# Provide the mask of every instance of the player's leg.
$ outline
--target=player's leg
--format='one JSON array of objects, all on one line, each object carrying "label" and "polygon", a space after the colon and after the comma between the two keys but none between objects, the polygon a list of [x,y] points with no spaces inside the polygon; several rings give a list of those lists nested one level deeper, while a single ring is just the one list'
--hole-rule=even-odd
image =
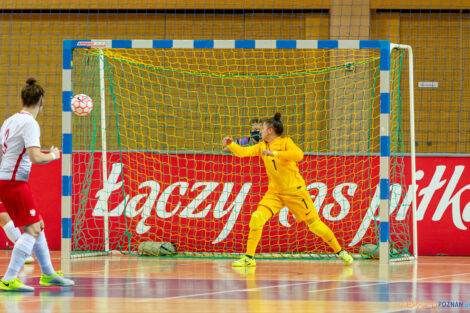
[{"label": "player's leg", "polygon": [[[10,262],[5,274],[0,282],[0,289],[8,291],[34,291],[34,288],[29,286],[24,285],[17,277],[20,270],[23,266],[27,257],[31,255],[36,239],[33,235],[25,231],[18,239],[16,242],[11,255]],[[31,229],[37,228],[40,229],[39,222],[29,225]]]},{"label": "player's leg", "polygon": [[286,196],[284,200],[289,209],[295,214],[297,221],[301,221],[304,220],[310,230],[316,235],[323,239],[342,260],[347,266],[353,262],[353,258],[346,251],[342,249],[332,230],[323,222],[321,220],[315,208],[312,200],[308,191],[304,191],[292,196]]},{"label": "player's leg", "polygon": [[[0,197],[10,218],[19,226],[33,224],[39,222],[39,218],[30,214],[31,197],[30,195],[24,195],[25,190],[23,186],[26,182],[6,181],[0,180]],[[16,241],[10,258],[10,262],[5,274],[0,281],[0,289],[10,291],[34,291],[34,288],[23,284],[17,277],[20,270],[23,266],[27,257],[30,256],[36,239],[29,234],[23,232]]]},{"label": "player's leg", "polygon": [[42,220],[39,228],[35,227],[33,228],[29,226],[24,227],[24,232],[32,234],[36,237],[36,241],[32,249],[36,257],[41,268],[42,274],[40,280],[40,285],[45,286],[70,286],[74,285],[74,281],[63,277],[63,273],[60,271],[55,271],[52,265],[51,259],[47,241],[44,232],[44,225]]},{"label": "player's leg", "polygon": [[255,252],[261,237],[263,228],[266,222],[273,216],[273,212],[267,207],[262,205],[259,205],[256,211],[252,215],[249,224],[250,231],[248,237],[246,255],[251,256],[249,257],[254,257]]},{"label": "player's leg", "polygon": [[353,264],[353,259],[351,255],[346,251],[342,249],[335,236],[332,230],[324,223],[318,218],[313,218],[305,220],[305,221],[311,231],[315,234],[323,239],[333,250],[343,261],[347,265]]},{"label": "player's leg", "polygon": [[4,229],[5,233],[10,241],[14,243],[16,242],[21,235],[21,231],[16,227],[8,214],[5,210],[2,203],[1,205],[0,203],[0,226]]},{"label": "player's leg", "polygon": [[[64,278],[61,271],[55,271],[51,262],[50,253],[44,231],[44,223],[37,209],[34,215],[40,219],[39,223],[35,223],[34,225],[28,225],[23,227],[23,231],[36,239],[32,250],[35,254],[42,271],[40,282],[41,285],[46,286],[70,286],[75,284],[72,280]],[[38,207],[31,190],[29,184],[25,183],[21,187],[23,190],[24,197],[28,199],[29,207]]]},{"label": "player's leg", "polygon": [[252,215],[250,219],[249,226],[250,229],[247,242],[246,255],[232,264],[235,267],[252,267],[256,266],[256,262],[253,258],[256,251],[257,246],[261,238],[263,227],[264,225],[273,215],[272,211],[263,205],[259,205],[256,211]]},{"label": "player's leg", "polygon": [[[12,291],[33,291],[34,287],[25,286],[17,277],[19,271],[24,264],[26,259],[34,249],[37,256],[40,255],[38,260],[42,270],[47,269],[50,263],[49,251],[47,247],[47,241],[44,248],[45,238],[39,235],[43,234],[43,221],[37,208],[37,204],[33,196],[29,185],[25,182],[18,182],[0,181],[0,195],[4,203],[6,210],[17,226],[23,226],[24,233],[20,236],[15,244],[7,271],[0,282],[0,289]],[[60,282],[56,285],[65,286],[73,284],[72,281],[61,278],[57,278],[53,282]],[[52,278],[47,279],[48,281],[57,276],[61,277],[61,273],[56,273],[50,264],[51,269],[50,273],[53,272]]]},{"label": "player's leg", "polygon": [[[0,226],[4,229],[5,233],[10,241],[14,243],[18,240],[21,235],[21,233],[20,229],[15,226],[8,213],[7,213],[3,203],[0,202]],[[34,258],[30,255],[26,260],[25,263],[28,264],[34,262]]]},{"label": "player's leg", "polygon": [[277,214],[284,205],[283,204],[279,197],[274,194],[268,192],[263,198],[259,204],[257,209],[252,215],[250,219],[249,226],[250,229],[247,242],[247,246],[246,255],[232,264],[232,266],[237,267],[252,267],[256,266],[256,262],[253,258],[256,251],[256,249],[261,238],[263,228],[265,224],[272,216]]}]

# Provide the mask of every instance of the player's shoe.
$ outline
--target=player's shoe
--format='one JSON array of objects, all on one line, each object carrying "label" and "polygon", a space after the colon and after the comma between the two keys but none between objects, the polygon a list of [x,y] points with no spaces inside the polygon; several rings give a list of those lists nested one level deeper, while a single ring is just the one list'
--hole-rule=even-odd
[{"label": "player's shoe", "polygon": [[31,255],[27,257],[25,261],[25,264],[30,264],[34,262],[35,260],[33,256]]},{"label": "player's shoe", "polygon": [[237,260],[232,263],[232,267],[255,267],[256,265],[256,261],[252,258],[245,256],[243,256],[243,257],[238,260]]},{"label": "player's shoe", "polygon": [[23,283],[17,278],[7,281],[2,278],[0,281],[0,290],[8,291],[25,292],[29,292],[34,291],[34,287],[28,286]]},{"label": "player's shoe", "polygon": [[76,283],[74,281],[63,277],[63,275],[62,271],[57,271],[55,275],[49,276],[42,274],[40,280],[40,285],[45,286],[61,286],[65,287],[68,286],[72,286]]},{"label": "player's shoe", "polygon": [[345,265],[351,265],[353,262],[354,261],[352,256],[346,251],[345,250],[341,250],[338,254],[338,255],[343,261]]}]

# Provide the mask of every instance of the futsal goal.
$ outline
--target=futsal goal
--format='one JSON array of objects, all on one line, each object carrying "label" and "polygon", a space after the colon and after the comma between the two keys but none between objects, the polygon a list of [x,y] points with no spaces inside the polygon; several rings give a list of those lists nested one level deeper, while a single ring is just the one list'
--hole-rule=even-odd
[{"label": "futsal goal", "polygon": [[[62,257],[93,255],[115,251],[136,255],[140,243],[148,241],[173,243],[181,256],[233,257],[244,253],[250,216],[267,189],[267,177],[259,158],[239,158],[222,151],[221,139],[225,136],[239,138],[250,137],[250,121],[254,118],[272,117],[276,111],[281,113],[286,132],[306,154],[298,164],[320,216],[335,233],[341,245],[357,256],[368,257],[378,248],[382,262],[416,256],[416,223],[412,215],[414,150],[413,137],[413,102],[404,108],[403,94],[413,96],[413,90],[404,83],[412,80],[412,56],[410,47],[391,44],[387,41],[313,40],[64,40],[63,48]],[[334,258],[329,247],[284,209],[265,225],[257,252],[259,257]],[[70,102],[74,94],[86,94],[92,98],[95,107],[87,116],[78,116],[71,113]],[[365,246],[374,248],[364,255]]]}]

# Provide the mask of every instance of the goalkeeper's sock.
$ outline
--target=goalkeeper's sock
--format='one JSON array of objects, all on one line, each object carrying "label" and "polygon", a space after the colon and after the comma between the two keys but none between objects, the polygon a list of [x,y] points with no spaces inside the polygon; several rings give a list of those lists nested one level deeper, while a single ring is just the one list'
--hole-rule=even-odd
[{"label": "goalkeeper's sock", "polygon": [[340,253],[342,249],[339,243],[331,230],[330,230],[333,235],[333,237],[328,241],[325,242],[332,248],[334,252],[339,254]]},{"label": "goalkeeper's sock", "polygon": [[48,246],[45,236],[44,231],[42,231],[39,235],[33,247],[33,251],[37,259],[42,271],[42,273],[48,276],[51,276],[56,274],[51,262],[49,249]]},{"label": "goalkeeper's sock", "polygon": [[248,238],[247,245],[246,255],[249,256],[254,256],[256,249],[261,237],[262,233],[262,229],[261,229],[254,231],[250,229]]},{"label": "goalkeeper's sock", "polygon": [[341,251],[341,247],[338,242],[334,234],[330,228],[320,220],[319,219],[314,222],[308,225],[309,229],[315,234],[322,238],[333,250],[335,253],[339,253]]}]

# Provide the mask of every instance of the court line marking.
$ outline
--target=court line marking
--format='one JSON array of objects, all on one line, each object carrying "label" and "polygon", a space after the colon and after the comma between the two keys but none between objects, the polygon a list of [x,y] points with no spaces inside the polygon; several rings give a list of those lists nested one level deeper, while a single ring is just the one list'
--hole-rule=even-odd
[{"label": "court line marking", "polygon": [[[383,281],[377,281],[367,284],[368,281],[354,280],[355,281],[347,280],[301,280],[293,281],[292,279],[290,284],[266,286],[257,288],[261,289],[290,286],[318,283],[331,282],[342,282],[359,283],[358,285],[338,287],[332,288],[315,290],[309,292],[318,292],[342,289],[347,289],[364,286],[364,287],[384,284],[403,283],[413,283],[413,281],[407,280]],[[192,280],[225,281],[229,280],[234,281],[244,281],[249,280],[282,282],[286,280],[268,278],[258,279],[234,278],[193,278],[171,277],[155,277],[151,278],[135,277],[101,277],[77,276],[84,278],[107,279],[135,279],[135,282],[125,282],[129,285],[137,285],[141,283],[141,279],[146,280]],[[424,280],[446,277],[451,277],[468,275],[469,273],[460,273],[456,274],[452,274],[436,276],[424,277],[417,279],[416,282],[428,282]],[[223,293],[256,290],[256,288],[252,288],[248,289],[239,289],[223,291]],[[93,284],[93,286],[121,286],[120,282],[116,283],[110,283],[98,285],[99,284]],[[435,282],[431,281],[430,283],[465,283],[470,284],[470,282],[451,282],[443,281],[445,282],[437,281]],[[86,283],[81,285],[76,285],[75,288],[82,286],[87,286],[91,285]],[[37,276],[21,276],[24,278],[34,278]],[[189,294],[183,297],[190,297]]]},{"label": "court line marking", "polygon": [[[240,292],[251,292],[264,289],[276,288],[292,286],[304,285],[323,281],[309,281],[307,282],[278,285],[261,287],[230,290],[203,293],[170,297],[160,298],[151,298],[141,299],[125,298],[125,302],[126,301],[137,303],[152,302],[168,300],[180,299],[198,297],[210,295],[214,295],[227,293]],[[343,289],[348,289],[358,287],[372,286],[376,285],[385,284],[391,284],[401,282],[411,282],[409,281],[395,281],[393,282],[379,282],[375,283],[358,285],[343,287],[332,288],[310,291],[311,292],[320,292]],[[436,276],[425,277],[415,280],[417,281],[427,279],[458,276],[470,274],[470,273],[459,273],[461,274],[440,275]],[[22,302],[36,302],[39,297],[35,297],[30,299],[22,299]],[[98,297],[94,298],[108,299],[107,301],[111,302],[115,302],[112,298]],[[404,310],[400,310],[384,311],[387,313],[400,312]],[[77,299],[76,297],[70,295],[69,299],[72,298]],[[400,303],[398,302],[387,302],[388,304],[395,303]],[[122,301],[120,297],[118,301]]]},{"label": "court line marking", "polygon": [[[226,293],[245,292],[251,292],[259,290],[275,288],[280,288],[284,287],[304,285],[322,282],[337,282],[339,281],[323,280],[315,280],[313,281],[305,281],[298,283],[283,284],[271,286],[258,287],[254,288],[247,288],[203,293],[160,298],[152,299],[148,299],[132,300],[132,298],[125,298],[129,301],[136,302],[142,302],[157,301],[177,299],[198,297],[212,295],[222,294]],[[308,291],[313,293],[329,291],[336,290],[342,290],[360,287],[364,287],[385,284],[391,284],[404,282],[411,283],[416,282],[420,282],[426,280],[447,277],[453,277],[460,276],[469,275],[470,273],[461,273],[457,274],[452,274],[433,276],[419,278],[414,281],[407,280],[395,281],[387,282],[389,281],[371,283],[369,284],[359,284],[351,286],[347,286],[323,289]],[[168,278],[171,279],[183,279],[181,278]],[[351,281],[354,282],[362,282],[360,281]],[[208,278],[204,280],[212,280]]]},{"label": "court line marking", "polygon": [[[302,285],[315,283],[320,281],[309,281],[311,282],[306,282],[280,285],[260,287],[254,288],[229,290],[213,292],[179,296],[162,298],[155,299],[137,300],[135,302],[157,301],[196,297],[211,295],[214,295],[234,292],[253,291],[265,289],[285,287]],[[352,286],[331,288],[311,291],[312,293],[319,292],[329,291],[334,290],[347,289],[361,287],[371,286],[385,284],[389,284],[398,283],[398,280],[393,282],[380,282],[368,284],[361,284]],[[457,276],[466,275],[470,274],[470,273],[461,273],[459,274],[441,275],[437,276],[425,277],[415,280],[418,281],[428,279],[444,277],[450,277]],[[409,280],[407,281],[399,281],[402,282],[410,282]]]}]

